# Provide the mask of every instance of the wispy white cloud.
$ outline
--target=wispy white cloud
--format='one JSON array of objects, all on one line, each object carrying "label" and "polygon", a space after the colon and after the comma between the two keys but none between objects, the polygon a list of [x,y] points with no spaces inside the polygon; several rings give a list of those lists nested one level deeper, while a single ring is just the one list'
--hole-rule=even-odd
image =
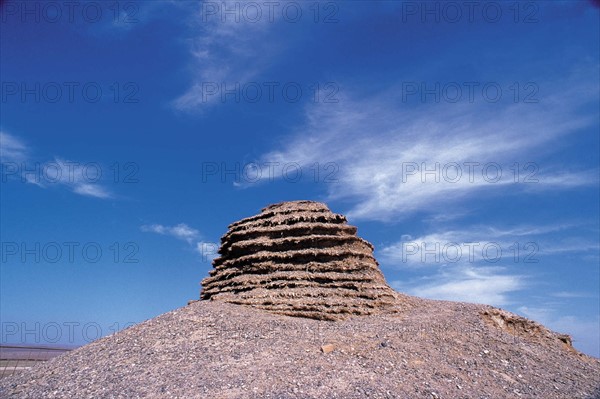
[{"label": "wispy white cloud", "polygon": [[144,225],[140,227],[143,232],[150,232],[174,237],[178,239],[183,240],[191,244],[195,240],[199,239],[200,235],[199,231],[191,227],[184,223],[181,223],[174,226],[165,226],[160,224]]},{"label": "wispy white cloud", "polygon": [[[544,261],[543,256],[551,254],[564,243],[570,234],[576,234],[588,224],[573,222],[559,222],[540,226],[524,225],[501,227],[478,225],[459,229],[443,230],[414,237],[408,234],[402,235],[399,241],[383,247],[377,251],[377,256],[385,267],[408,270],[419,273],[420,277],[405,282],[397,281],[393,283],[395,288],[413,295],[431,298],[491,304],[497,306],[505,306],[512,303],[513,293],[530,287],[533,276],[528,273],[524,274],[522,266],[516,274],[511,266],[532,264]],[[572,252],[578,256],[582,256],[582,245],[576,245],[562,250]],[[555,294],[557,298],[575,298],[576,293],[563,291]]]},{"label": "wispy white cloud", "polygon": [[569,253],[576,253],[581,255],[582,257],[591,255],[592,256],[597,255],[600,248],[600,242],[597,241],[598,232],[596,232],[594,237],[585,237],[579,236],[563,237],[544,240],[540,247],[540,254],[549,254],[549,255]]},{"label": "wispy white cloud", "polygon": [[81,195],[99,198],[104,199],[111,198],[111,194],[104,188],[97,185],[85,183],[77,184],[73,186],[73,192]]},{"label": "wispy white cloud", "polygon": [[[598,170],[567,170],[560,165],[537,165],[538,157],[553,153],[563,137],[595,124],[597,116],[579,113],[580,108],[596,100],[598,94],[589,88],[589,82],[568,81],[568,89],[558,88],[538,104],[496,104],[492,107],[475,104],[429,104],[425,107],[410,107],[398,100],[393,89],[371,97],[342,95],[338,104],[313,104],[307,109],[306,122],[283,146],[262,155],[261,162],[277,162],[281,165],[294,162],[307,167],[315,163],[335,162],[339,167],[338,184],[329,184],[329,199],[345,200],[353,205],[347,214],[350,218],[388,221],[421,212],[429,213],[452,212],[453,207],[475,196],[500,196],[528,191],[558,190],[597,184]],[[519,161],[520,174],[510,168]]]},{"label": "wispy white cloud", "polygon": [[28,149],[24,142],[12,135],[4,131],[0,131],[0,158],[2,163],[9,162],[22,162],[27,158],[28,154]]},{"label": "wispy white cloud", "polygon": [[74,193],[85,196],[103,199],[113,198],[113,194],[105,187],[99,183],[102,171],[100,166],[96,164],[95,175],[87,170],[89,164],[68,161],[61,158],[56,158],[52,161],[44,162],[38,162],[31,157],[31,149],[19,138],[4,132],[0,132],[0,147],[1,161],[3,165],[3,180],[14,179],[19,179],[23,182],[43,188],[55,187],[59,186],[68,188]]},{"label": "wispy white cloud", "polygon": [[167,226],[160,224],[143,225],[139,228],[144,232],[149,232],[172,237],[187,242],[193,250],[202,256],[203,261],[210,261],[217,256],[218,244],[204,240],[198,230],[191,227],[184,223],[180,223],[173,226]]},{"label": "wispy white cloud", "polygon": [[541,256],[559,253],[576,253],[579,257],[600,249],[600,244],[592,238],[581,235],[580,231],[586,223],[564,222],[537,226],[527,225],[520,225],[502,228],[482,225],[438,231],[414,237],[409,234],[402,235],[399,241],[383,246],[377,251],[382,261],[400,268],[404,267],[413,268],[437,266],[441,264],[482,264],[502,261],[514,263],[537,263]]},{"label": "wispy white cloud", "polygon": [[511,303],[510,294],[525,287],[525,277],[521,275],[509,274],[504,267],[476,267],[468,266],[455,267],[447,269],[442,268],[436,276],[423,278],[418,280],[405,282],[399,281],[392,281],[391,285],[398,290],[412,295],[434,299],[458,301],[489,304],[497,306],[504,306]]},{"label": "wispy white cloud", "polygon": [[[52,180],[45,179],[41,179],[41,186],[46,185],[57,184],[64,185],[70,188],[73,192],[81,195],[104,199],[112,198],[113,196],[110,191],[96,182],[100,176],[91,174],[88,176],[85,166],[79,163],[66,160],[59,158],[55,158],[54,162],[50,162],[42,165],[42,169],[46,169],[58,171]],[[101,167],[95,172],[101,174]],[[43,173],[42,176],[47,176],[47,173]]]},{"label": "wispy white cloud", "polygon": [[[253,81],[257,75],[267,68],[278,46],[276,36],[268,35],[277,21],[272,21],[265,15],[258,19],[251,15],[246,15],[247,11],[242,2],[210,2],[200,4],[200,8],[194,13],[190,24],[196,35],[190,39],[190,51],[192,58],[192,85],[186,92],[174,101],[174,105],[178,110],[193,111],[203,111],[207,106],[215,104],[222,100],[221,94],[235,89],[236,84],[243,85]],[[225,8],[234,12],[226,12]]]}]

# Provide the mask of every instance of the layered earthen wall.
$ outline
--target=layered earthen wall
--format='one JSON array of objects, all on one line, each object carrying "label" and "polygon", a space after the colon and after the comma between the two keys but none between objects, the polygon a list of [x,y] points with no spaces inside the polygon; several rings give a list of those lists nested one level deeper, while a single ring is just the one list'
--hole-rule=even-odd
[{"label": "layered earthen wall", "polygon": [[220,257],[214,260],[210,276],[202,281],[201,299],[219,300],[232,303],[247,305],[285,315],[334,320],[350,315],[372,314],[395,305],[396,293],[387,284],[373,256],[373,246],[368,242],[356,236],[356,227],[348,225],[345,216],[332,213],[325,204],[309,201],[295,201],[276,204],[264,208],[260,214],[231,224],[227,233],[221,238]]}]

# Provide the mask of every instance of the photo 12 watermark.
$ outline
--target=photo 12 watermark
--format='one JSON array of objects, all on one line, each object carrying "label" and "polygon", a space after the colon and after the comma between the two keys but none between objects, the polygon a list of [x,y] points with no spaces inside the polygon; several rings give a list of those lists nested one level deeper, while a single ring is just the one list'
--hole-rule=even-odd
[{"label": "photo 12 watermark", "polygon": [[265,162],[256,162],[244,163],[236,162],[232,163],[222,162],[202,162],[201,167],[201,182],[205,183],[213,181],[224,183],[231,182],[235,184],[251,184],[263,181],[273,182],[276,180],[281,180],[288,183],[297,183],[303,181],[309,181],[315,183],[338,183],[337,173],[339,172],[339,165],[334,162],[321,163],[317,162],[309,165],[303,165],[297,162],[289,162],[267,161]]},{"label": "photo 12 watermark", "polygon": [[50,241],[46,242],[2,241],[0,245],[0,259],[2,264],[13,264],[17,263],[24,264],[96,264],[100,262],[105,262],[119,264],[135,264],[139,263],[140,248],[137,242],[130,241],[126,242],[112,242],[107,244],[93,241]]},{"label": "photo 12 watermark", "polygon": [[215,102],[226,103],[274,103],[278,102],[295,103],[307,98],[314,103],[339,103],[339,87],[336,82],[312,83],[306,85],[292,81],[281,82],[277,81],[259,82],[254,81],[245,83],[237,82],[201,82],[198,86],[200,90],[201,103]]},{"label": "photo 12 watermark", "polygon": [[539,103],[539,85],[535,82],[512,82],[509,84],[503,84],[491,81],[483,82],[474,81],[462,82],[453,81],[448,82],[402,81],[402,103],[458,103],[464,101],[471,103],[482,101],[488,103],[497,103],[504,99],[516,103]]},{"label": "photo 12 watermark", "polygon": [[113,1],[32,1],[20,1],[9,0],[1,2],[1,23],[16,22],[20,23],[53,24],[60,23],[79,24],[97,24],[104,21],[114,24],[135,24],[139,23],[140,2],[129,1],[125,2]]},{"label": "photo 12 watermark", "polygon": [[140,102],[139,93],[140,89],[138,84],[132,81],[124,82],[113,82],[106,84],[93,81],[81,82],[83,81],[44,82],[2,81],[1,86],[0,99],[2,103],[34,103],[38,104],[43,103],[47,104],[60,103],[87,103],[94,104],[103,100],[109,102],[127,104],[136,104]]},{"label": "photo 12 watermark", "polygon": [[419,1],[401,1],[401,23],[417,22],[424,23],[474,23],[478,22],[493,23],[498,23],[504,20],[514,23],[533,24],[540,22],[540,8],[536,1]]},{"label": "photo 12 watermark", "polygon": [[273,23],[277,22],[296,23],[306,21],[318,24],[333,24],[339,22],[339,6],[337,2],[329,1],[203,1],[201,8],[201,19],[203,23],[211,22],[230,23]]},{"label": "photo 12 watermark", "polygon": [[403,263],[443,264],[464,262],[469,263],[473,263],[483,261],[487,263],[496,263],[503,260],[515,263],[538,263],[539,245],[535,242],[531,241],[523,243],[515,242],[508,245],[504,243],[494,242],[425,242],[407,241],[401,243],[401,259]]},{"label": "photo 12 watermark", "polygon": [[525,162],[523,163],[515,162],[509,166],[504,166],[496,162],[487,162],[465,161],[463,162],[402,162],[400,166],[401,183],[415,182],[426,183],[448,183],[452,184],[463,183],[467,183],[474,184],[483,182],[492,184],[501,182],[524,183],[532,184],[539,183],[539,179],[537,175],[539,171],[539,165],[535,162]]},{"label": "photo 12 watermark", "polygon": [[219,251],[220,245],[215,242],[199,242],[196,247],[196,249],[201,255],[202,262],[211,262],[219,256],[218,249]]},{"label": "photo 12 watermark", "polygon": [[1,343],[22,344],[79,344],[92,342],[106,335],[113,334],[127,328],[134,326],[137,322],[131,322],[123,323],[115,322],[107,326],[96,322],[88,322],[84,323],[75,321],[55,322],[24,322],[2,321],[1,326]]},{"label": "photo 12 watermark", "polygon": [[132,184],[140,182],[139,172],[140,168],[138,163],[130,161],[122,162],[115,162],[108,166],[104,166],[98,162],[88,162],[84,163],[62,160],[43,162],[2,162],[0,166],[0,182],[5,183],[11,180],[18,180],[24,183],[32,183],[44,186],[55,184],[92,184],[104,181],[113,183]]}]

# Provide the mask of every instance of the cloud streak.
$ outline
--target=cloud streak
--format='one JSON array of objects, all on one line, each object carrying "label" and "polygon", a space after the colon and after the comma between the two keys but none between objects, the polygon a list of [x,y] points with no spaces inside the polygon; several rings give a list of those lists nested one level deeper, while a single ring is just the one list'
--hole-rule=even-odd
[{"label": "cloud streak", "polygon": [[[89,168],[92,164],[83,164],[58,158],[48,162],[37,162],[30,157],[31,150],[21,139],[5,132],[0,132],[0,150],[2,166],[2,180],[17,179],[26,183],[35,185],[41,188],[58,187],[68,187],[74,194],[102,199],[109,199],[115,197],[108,189],[98,183],[102,173],[101,168],[98,164],[93,163],[94,168]],[[93,169],[93,174],[88,173]]]},{"label": "cloud streak", "polygon": [[437,266],[444,264],[486,264],[498,262],[502,260],[517,263],[537,263],[541,256],[563,253],[572,253],[583,256],[592,251],[598,251],[600,244],[587,237],[581,235],[580,230],[587,224],[577,223],[558,223],[538,226],[522,225],[504,228],[489,226],[472,226],[467,228],[442,230],[415,237],[405,233],[399,241],[381,247],[378,251],[380,258],[387,263],[400,268],[419,268]]},{"label": "cloud streak", "polygon": [[199,231],[191,227],[184,223],[180,223],[173,226],[167,226],[160,224],[142,225],[139,229],[143,232],[148,232],[168,236],[187,242],[193,250],[202,256],[203,261],[209,261],[213,259],[217,256],[218,245],[215,243],[203,240]]},{"label": "cloud streak", "polygon": [[191,244],[195,240],[199,239],[200,235],[199,231],[190,227],[186,223],[181,223],[174,226],[166,226],[159,224],[145,225],[141,226],[141,231],[146,232],[150,232],[159,234],[164,235],[171,236],[178,239],[183,240]]},{"label": "cloud streak", "polygon": [[443,270],[434,277],[430,277],[407,282],[392,281],[391,285],[398,290],[412,295],[434,299],[458,301],[489,304],[497,306],[504,306],[511,303],[510,294],[525,287],[525,277],[520,275],[508,274],[505,268],[499,267],[483,267],[463,266],[449,270]]},{"label": "cloud streak", "polygon": [[[193,13],[193,20],[190,24],[195,34],[190,40],[192,83],[191,87],[173,102],[174,108],[184,111],[202,111],[222,100],[221,93],[234,89],[236,84],[242,84],[250,82],[269,65],[276,43],[272,35],[267,39],[267,35],[275,23],[266,18],[261,18],[256,22],[240,17],[240,10],[233,13],[237,15],[225,14],[221,8],[239,7],[239,3],[216,2],[200,3],[200,9]],[[215,6],[219,10],[212,10]]]},{"label": "cloud streak", "polygon": [[24,161],[27,157],[28,150],[26,145],[22,141],[16,137],[9,134],[3,131],[0,131],[0,158],[2,163],[9,162],[20,162]]},{"label": "cloud streak", "polygon": [[283,146],[262,155],[261,162],[298,163],[303,167],[316,163],[335,162],[339,168],[339,184],[328,185],[330,200],[343,200],[353,204],[347,216],[355,219],[389,221],[418,213],[447,213],[455,206],[475,196],[502,196],[525,192],[538,192],[569,189],[597,184],[598,170],[566,170],[562,165],[546,163],[542,169],[535,160],[552,153],[563,138],[595,123],[596,116],[578,112],[581,108],[596,100],[596,95],[587,82],[570,81],[567,89],[558,88],[538,104],[499,103],[490,108],[484,104],[429,104],[425,107],[410,107],[399,100],[392,90],[371,97],[347,96],[335,104],[313,104],[307,110],[306,121]]}]

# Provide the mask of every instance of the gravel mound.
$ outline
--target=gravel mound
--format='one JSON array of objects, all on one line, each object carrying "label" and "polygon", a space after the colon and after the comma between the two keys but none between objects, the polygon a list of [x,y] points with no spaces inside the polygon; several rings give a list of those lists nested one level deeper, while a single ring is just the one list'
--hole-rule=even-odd
[{"label": "gravel mound", "polygon": [[200,300],[65,354],[17,375],[0,380],[0,397],[14,398],[278,398],[520,398],[600,398],[600,360],[583,355],[572,348],[570,336],[553,332],[539,324],[492,306],[425,300],[400,294],[389,288],[372,254],[373,245],[357,237],[355,227],[347,225],[344,215],[333,214],[325,204],[309,201],[293,201],[265,207],[260,214],[229,225],[210,276],[204,280]]},{"label": "gravel mound", "polygon": [[99,340],[19,374],[0,380],[0,398],[290,398],[408,398],[599,398],[600,389],[600,361],[582,354],[573,349],[567,336],[557,334],[534,322],[490,306],[426,300],[402,295],[402,308],[395,313],[351,317],[342,321],[328,321],[278,315],[245,306],[216,301],[198,301]]}]

